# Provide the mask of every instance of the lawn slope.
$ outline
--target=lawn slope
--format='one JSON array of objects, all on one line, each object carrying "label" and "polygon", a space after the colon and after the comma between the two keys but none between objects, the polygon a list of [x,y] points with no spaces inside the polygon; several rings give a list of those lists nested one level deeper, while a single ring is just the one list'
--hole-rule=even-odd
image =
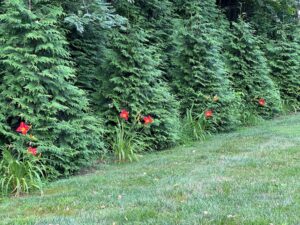
[{"label": "lawn slope", "polygon": [[103,165],[94,173],[52,183],[46,188],[42,197],[37,194],[20,198],[2,199],[0,206],[0,224],[9,224],[13,225],[26,224],[56,224],[65,225],[108,224],[112,225],[135,224],[155,225],[164,224],[184,224],[188,225],[199,224],[256,224],[260,225],[269,224],[300,224],[300,114],[262,123],[259,127],[245,128],[233,133],[217,135],[204,142],[144,156],[139,162],[117,165]]}]

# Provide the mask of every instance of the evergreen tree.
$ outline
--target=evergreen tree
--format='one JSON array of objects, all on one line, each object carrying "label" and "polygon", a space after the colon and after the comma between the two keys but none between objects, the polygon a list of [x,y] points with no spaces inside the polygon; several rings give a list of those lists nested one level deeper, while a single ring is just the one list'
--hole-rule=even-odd
[{"label": "evergreen tree", "polygon": [[[277,87],[269,76],[270,72],[265,56],[259,46],[261,41],[254,35],[254,31],[250,25],[250,24],[240,19],[237,23],[233,22],[232,37],[228,45],[228,49],[229,53],[228,57],[230,66],[230,77],[233,85],[236,91],[242,94],[245,108],[251,112],[255,112],[264,117],[272,117],[281,110],[281,101],[279,92]],[[265,100],[266,105],[263,104],[259,105],[259,100],[261,99]]]},{"label": "evergreen tree", "polygon": [[276,39],[267,43],[268,56],[268,60],[271,70],[271,75],[272,77],[279,87],[281,96],[288,108],[294,110],[300,110],[300,43],[298,39],[300,34],[299,31],[295,25],[290,24],[286,24],[277,29],[276,35]]},{"label": "evergreen tree", "polygon": [[231,88],[227,77],[225,65],[221,54],[222,48],[222,37],[221,32],[226,32],[223,22],[224,19],[216,7],[214,1],[207,1],[203,2],[195,1],[190,1],[179,8],[178,14],[183,18],[176,21],[176,30],[178,31],[175,35],[174,40],[176,47],[173,60],[174,69],[172,73],[174,78],[173,81],[174,93],[176,93],[181,103],[181,113],[184,114],[187,109],[193,108],[195,114],[199,114],[207,110],[213,110],[214,114],[214,122],[219,130],[227,130],[232,129],[238,125],[240,117],[239,110],[239,99],[235,94]]},{"label": "evergreen tree", "polygon": [[177,139],[177,112],[178,106],[174,98],[170,93],[166,84],[161,78],[162,74],[158,67],[160,63],[160,58],[155,48],[148,44],[147,36],[142,29],[132,27],[124,31],[115,30],[110,37],[111,42],[106,54],[104,66],[103,65],[104,74],[102,78],[102,84],[99,93],[101,109],[106,119],[108,127],[115,124],[119,113],[123,108],[130,112],[132,118],[140,113],[143,115],[151,115],[154,119],[154,123],[149,127],[140,131],[148,145],[153,149],[160,149],[168,147],[175,144]]},{"label": "evergreen tree", "polygon": [[95,101],[94,96],[99,86],[99,79],[101,75],[99,71],[100,66],[103,62],[104,54],[107,40],[108,42],[107,35],[112,27],[121,26],[126,22],[125,18],[117,15],[111,5],[101,0],[94,0],[84,1],[79,0],[75,1],[66,1],[63,6],[67,15],[64,20],[66,27],[69,31],[67,37],[70,48],[71,56],[74,59],[77,73],[76,85],[87,92],[91,105],[98,104]]},{"label": "evergreen tree", "polygon": [[[58,2],[46,0],[28,1],[22,0],[4,1],[3,12],[0,16],[1,23],[0,27],[1,37],[0,53],[2,65],[4,69],[2,83],[0,87],[0,128],[1,142],[19,154],[25,153],[28,146],[38,147],[38,151],[46,159],[46,163],[51,166],[59,173],[66,175],[77,170],[82,166],[90,163],[92,159],[98,155],[102,147],[101,135],[102,131],[101,124],[94,118],[88,115],[88,102],[83,91],[74,86],[75,73],[66,48],[67,43],[58,23],[58,19],[62,16],[63,12]],[[31,135],[20,135],[15,131],[21,121],[32,126],[29,132]]]},{"label": "evergreen tree", "polygon": [[144,20],[138,20],[138,26],[143,28],[147,33],[149,41],[152,45],[156,46],[157,50],[161,56],[161,63],[159,67],[163,73],[163,77],[167,79],[167,80],[171,79],[171,74],[169,74],[170,68],[170,60],[172,56],[172,51],[173,46],[172,39],[172,35],[174,31],[174,27],[173,20],[175,16],[174,11],[174,7],[172,2],[168,0],[150,0],[146,1],[139,1],[135,2],[138,9]]}]

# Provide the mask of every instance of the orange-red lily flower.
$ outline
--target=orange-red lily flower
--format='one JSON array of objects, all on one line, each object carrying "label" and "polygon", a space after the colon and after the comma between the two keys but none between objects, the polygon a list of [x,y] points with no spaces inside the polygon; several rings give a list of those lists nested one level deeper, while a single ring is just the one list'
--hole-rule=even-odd
[{"label": "orange-red lily flower", "polygon": [[25,123],[26,122],[21,122],[19,126],[16,130],[18,132],[24,134],[22,135],[26,135],[29,130],[30,130],[30,126]]},{"label": "orange-red lily flower", "polygon": [[144,122],[145,125],[150,124],[154,122],[153,118],[149,115],[147,116],[146,116],[143,118]]},{"label": "orange-red lily flower", "polygon": [[259,99],[259,105],[261,106],[265,106],[266,102],[264,98],[260,98],[262,99]]},{"label": "orange-red lily flower", "polygon": [[120,114],[120,118],[127,120],[128,120],[129,116],[129,112],[127,110],[123,109]]},{"label": "orange-red lily flower", "polygon": [[29,153],[35,156],[37,155],[37,148],[31,147],[28,148],[28,153]]},{"label": "orange-red lily flower", "polygon": [[213,115],[213,111],[212,110],[209,110],[205,111],[205,116],[207,119],[212,117]]}]

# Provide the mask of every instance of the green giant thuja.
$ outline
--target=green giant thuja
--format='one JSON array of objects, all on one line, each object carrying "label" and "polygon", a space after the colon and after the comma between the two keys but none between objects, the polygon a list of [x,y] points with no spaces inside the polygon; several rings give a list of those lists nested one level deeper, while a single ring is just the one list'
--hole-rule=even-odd
[{"label": "green giant thuja", "polygon": [[[0,47],[1,65],[4,71],[1,75],[2,81],[0,88],[0,131],[1,143],[6,145],[11,149],[20,154],[25,151],[29,145],[37,146],[48,164],[54,168],[59,173],[68,174],[77,170],[83,165],[88,164],[99,152],[102,146],[101,135],[102,130],[99,122],[88,114],[88,102],[83,91],[74,86],[75,71],[72,67],[66,47],[67,43],[57,21],[63,12],[58,2],[46,0],[28,1],[22,0],[4,1],[2,6],[3,12],[0,16],[1,23],[0,27],[1,37]],[[20,121],[24,121],[32,126],[30,131],[34,138],[27,135],[20,135],[15,132],[15,128],[19,125]]]},{"label": "green giant thuja", "polygon": [[106,119],[108,127],[112,130],[117,121],[117,116],[122,109],[128,110],[131,116],[129,121],[138,115],[150,115],[154,118],[154,122],[151,126],[141,130],[140,132],[149,147],[156,149],[162,149],[174,144],[177,139],[177,131],[176,126],[178,125],[177,116],[177,112],[178,106],[174,98],[170,93],[166,84],[161,78],[161,72],[158,68],[160,61],[160,57],[157,53],[155,48],[148,44],[147,36],[142,29],[132,27],[124,31],[115,30],[110,37],[110,45],[105,56],[105,62],[103,66],[104,75],[102,77],[102,83],[99,92],[99,100],[101,107],[100,109],[103,113]]},{"label": "green giant thuja", "polygon": [[103,0],[91,0],[89,1],[73,0],[71,1],[64,1],[63,8],[67,15],[64,19],[64,25],[68,30],[67,37],[70,49],[71,57],[73,58],[77,72],[76,81],[76,85],[87,92],[91,105],[97,104],[94,98],[94,94],[96,93],[99,86],[99,77],[102,75],[99,72],[99,66],[102,62],[107,40],[107,36],[112,27],[121,26],[126,20],[122,17],[116,14],[111,5]]},{"label": "green giant thuja", "polygon": [[172,34],[174,30],[173,24],[174,14],[174,10],[173,3],[169,0],[149,0],[147,1],[136,1],[135,4],[138,10],[144,19],[142,20],[139,19],[136,23],[141,27],[148,33],[149,41],[151,44],[156,46],[158,51],[160,54],[162,59],[159,67],[162,71],[165,78],[169,79],[171,75],[168,73],[170,66],[170,59],[172,55],[171,49],[173,48],[172,38]]},{"label": "green giant thuja", "polygon": [[[243,101],[246,111],[257,113],[262,116],[268,118],[273,116],[281,110],[281,101],[279,91],[277,87],[269,76],[270,72],[265,56],[259,45],[259,39],[254,35],[254,31],[249,24],[241,19],[236,23],[234,22],[232,26],[232,35],[230,40],[228,43],[228,55],[230,70],[230,77],[235,90],[243,95]],[[264,99],[266,103],[264,107],[259,106],[259,99]]]},{"label": "green giant thuja", "polygon": [[213,121],[218,130],[229,130],[235,128],[239,123],[240,116],[239,111],[240,101],[231,88],[227,77],[225,65],[221,54],[222,48],[221,32],[227,32],[222,23],[223,17],[216,7],[213,1],[200,2],[196,1],[191,1],[178,8],[178,13],[183,19],[176,20],[175,24],[177,32],[174,35],[174,42],[176,46],[172,61],[174,69],[170,72],[173,78],[172,85],[174,90],[181,102],[181,113],[183,114],[189,109],[193,107],[193,110],[196,115],[200,115],[204,110],[213,110]]},{"label": "green giant thuja", "polygon": [[288,108],[292,110],[300,110],[300,43],[298,39],[300,34],[299,29],[295,25],[289,24],[284,24],[276,28],[276,36],[274,40],[267,43],[268,56],[268,60],[271,70],[271,76],[278,86],[280,91],[281,97],[285,103]]}]

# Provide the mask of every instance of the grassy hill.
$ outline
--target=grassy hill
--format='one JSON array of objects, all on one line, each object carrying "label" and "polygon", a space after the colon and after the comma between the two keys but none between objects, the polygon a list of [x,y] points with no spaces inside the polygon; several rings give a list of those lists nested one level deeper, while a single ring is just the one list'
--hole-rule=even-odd
[{"label": "grassy hill", "polygon": [[260,225],[269,224],[300,224],[300,114],[289,116],[266,122],[258,126],[250,128],[245,128],[233,133],[216,135],[201,143],[195,143],[189,146],[183,146],[167,151],[146,155],[138,162],[126,164],[101,165],[94,173],[52,183],[45,189],[42,198],[38,193],[33,195],[20,198],[2,199],[0,205],[0,224],[9,224],[13,225],[26,224],[51,224],[70,225],[99,224],[121,225],[126,224],[164,225],[184,224],[188,225],[199,224],[256,224]]}]

